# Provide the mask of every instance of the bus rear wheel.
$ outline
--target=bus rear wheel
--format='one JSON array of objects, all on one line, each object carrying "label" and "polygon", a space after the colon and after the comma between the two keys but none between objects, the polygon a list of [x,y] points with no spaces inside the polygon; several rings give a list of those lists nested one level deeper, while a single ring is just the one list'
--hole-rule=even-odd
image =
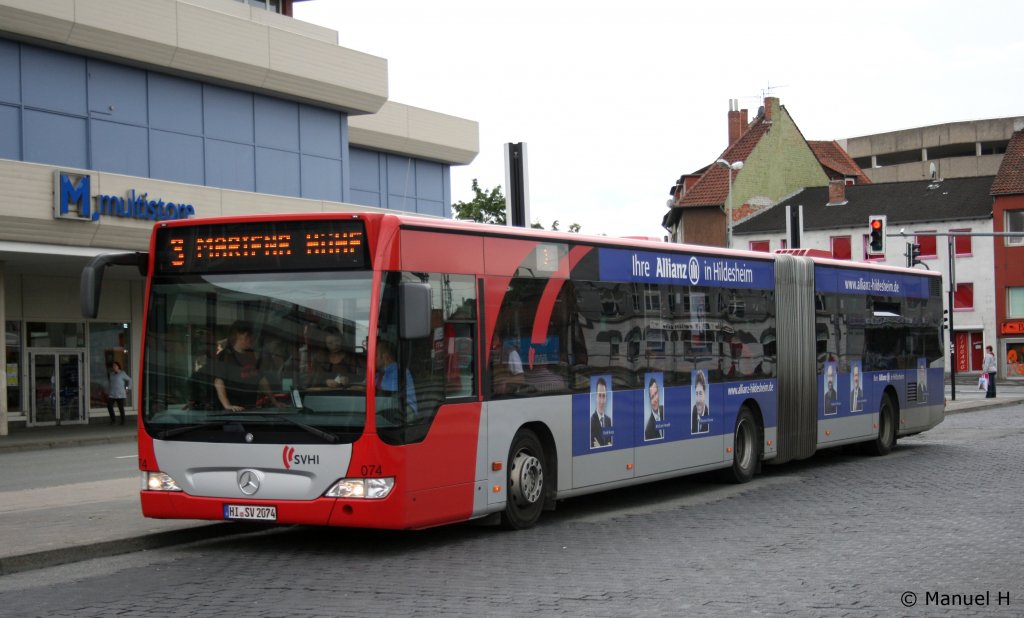
[{"label": "bus rear wheel", "polygon": [[865,450],[869,455],[882,456],[891,452],[895,445],[896,441],[896,410],[891,398],[887,395],[884,395],[879,410],[879,422],[878,434],[874,440],[864,444]]},{"label": "bus rear wheel", "polygon": [[753,413],[747,406],[742,406],[738,414],[734,433],[733,454],[733,463],[731,467],[723,471],[723,479],[737,484],[749,482],[756,472],[761,456],[761,430]]},{"label": "bus rear wheel", "polygon": [[505,527],[511,529],[523,529],[531,527],[538,521],[544,506],[546,464],[544,451],[540,441],[534,433],[528,429],[521,429],[513,440],[508,462],[507,495],[506,507],[502,515],[502,522]]}]

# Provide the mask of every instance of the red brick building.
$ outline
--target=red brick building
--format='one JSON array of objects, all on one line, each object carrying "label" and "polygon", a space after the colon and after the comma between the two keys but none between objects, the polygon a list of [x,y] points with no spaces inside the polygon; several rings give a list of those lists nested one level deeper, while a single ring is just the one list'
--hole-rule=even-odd
[{"label": "red brick building", "polygon": [[[1024,237],[995,237],[994,242],[994,257],[995,305],[998,328],[998,345],[997,352],[1000,374],[1010,378],[1024,378]],[[993,229],[997,232],[1024,232],[1024,131],[1016,131],[1011,138],[991,190],[993,198]]]}]

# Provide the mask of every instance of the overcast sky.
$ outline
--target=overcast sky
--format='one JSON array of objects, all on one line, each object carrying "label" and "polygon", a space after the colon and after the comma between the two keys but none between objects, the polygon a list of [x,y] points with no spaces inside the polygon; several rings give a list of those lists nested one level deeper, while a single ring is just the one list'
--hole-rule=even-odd
[{"label": "overcast sky", "polygon": [[452,167],[452,201],[470,200],[473,177],[486,188],[504,184],[503,143],[528,143],[531,216],[548,226],[557,218],[563,229],[575,221],[589,234],[661,236],[668,190],[678,176],[710,163],[726,148],[728,100],[737,98],[753,119],[767,89],[780,99],[808,140],[836,139],[955,121],[1024,115],[1024,37],[1020,34],[1024,5],[1013,1],[977,0],[971,2],[899,0],[850,2],[810,1],[746,2],[522,0],[508,4],[481,0],[376,0],[372,1],[312,0],[295,4],[295,17],[339,31],[339,45],[388,59],[390,100],[477,121],[480,125],[480,153],[471,165]]}]

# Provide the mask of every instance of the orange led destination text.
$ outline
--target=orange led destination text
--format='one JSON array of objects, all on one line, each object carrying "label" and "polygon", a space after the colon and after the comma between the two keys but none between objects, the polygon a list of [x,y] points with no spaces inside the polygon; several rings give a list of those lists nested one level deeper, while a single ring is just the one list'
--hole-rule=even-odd
[{"label": "orange led destination text", "polygon": [[363,239],[363,232],[358,232],[307,233],[305,243],[306,255],[331,255],[355,253],[358,247],[362,247]]},{"label": "orange led destination text", "polygon": [[197,238],[195,246],[195,259],[210,259],[240,257],[247,257],[286,256],[292,254],[292,234],[256,234],[252,235]]}]

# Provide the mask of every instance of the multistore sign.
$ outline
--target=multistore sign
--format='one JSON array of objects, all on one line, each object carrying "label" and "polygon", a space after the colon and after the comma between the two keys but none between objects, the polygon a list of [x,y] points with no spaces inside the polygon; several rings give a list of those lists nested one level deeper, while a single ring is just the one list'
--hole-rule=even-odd
[{"label": "multistore sign", "polygon": [[89,174],[63,171],[57,170],[55,174],[54,198],[54,218],[93,221],[97,221],[102,217],[115,217],[154,221],[186,219],[196,214],[193,205],[150,198],[148,193],[137,193],[135,189],[131,189],[123,196],[97,194],[93,195],[91,189],[91,178]]}]

